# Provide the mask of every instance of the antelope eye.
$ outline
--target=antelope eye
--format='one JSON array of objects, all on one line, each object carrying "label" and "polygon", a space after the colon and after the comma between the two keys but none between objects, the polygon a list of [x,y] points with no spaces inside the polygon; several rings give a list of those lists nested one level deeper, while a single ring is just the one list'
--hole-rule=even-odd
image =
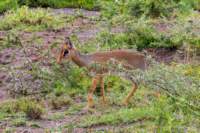
[{"label": "antelope eye", "polygon": [[65,56],[70,52],[68,50],[65,50],[63,56]]}]

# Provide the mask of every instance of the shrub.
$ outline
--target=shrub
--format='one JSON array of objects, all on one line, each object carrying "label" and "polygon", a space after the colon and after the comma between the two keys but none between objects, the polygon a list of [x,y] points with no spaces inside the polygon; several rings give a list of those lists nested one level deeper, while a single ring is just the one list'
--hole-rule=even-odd
[{"label": "shrub", "polygon": [[[131,48],[127,45],[129,37],[127,36],[125,36],[127,35],[123,33],[119,33],[117,34],[111,33],[107,31],[104,31],[100,33],[97,38],[98,42],[101,43],[101,48],[104,49],[104,48],[106,49],[110,49],[125,48],[129,48],[127,47]],[[133,49],[134,45],[133,47],[134,43],[132,46]]]},{"label": "shrub", "polygon": [[60,1],[54,0],[18,0],[20,5],[26,5],[32,7],[47,7],[58,8],[71,7],[75,7],[82,8],[91,9],[89,10],[97,8],[97,0],[75,0],[77,1],[71,0],[58,0]]},{"label": "shrub", "polygon": [[194,8],[196,10],[200,10],[200,1],[198,0],[179,0],[181,5],[182,3],[185,7],[186,6],[190,8]]},{"label": "shrub", "polygon": [[177,7],[177,6],[174,1],[175,0],[148,0],[150,1],[146,0],[145,3],[145,13],[147,16],[156,17],[164,16],[168,17],[171,16],[174,11]]},{"label": "shrub", "polygon": [[195,66],[191,65],[186,65],[185,67],[184,65],[183,72],[186,76],[190,76],[198,80],[200,80],[200,66],[196,65],[198,66],[193,65]]},{"label": "shrub", "polygon": [[144,49],[142,48],[152,47],[153,45],[158,46],[154,44],[160,42],[160,37],[161,37],[159,33],[157,32],[156,31],[153,27],[149,26],[146,26],[149,24],[139,22],[133,23],[135,22],[128,24],[127,28],[125,29],[127,29],[125,33],[127,37],[128,36],[129,37],[128,42],[129,47],[132,47],[132,45],[136,45],[139,50]]},{"label": "shrub", "polygon": [[67,89],[64,84],[63,85],[60,81],[56,81],[54,85],[55,86],[53,92],[55,95],[56,96],[60,96],[64,94],[65,92],[66,94],[66,89]]},{"label": "shrub", "polygon": [[148,22],[143,20],[138,20],[140,21],[128,21],[124,24],[125,30],[125,31],[121,33],[117,33],[103,32],[97,37],[98,41],[99,42],[100,42],[102,47],[111,48],[136,48],[139,50],[141,50],[145,48],[153,48],[151,47],[158,48],[176,48],[180,46],[182,46],[184,40],[185,41],[186,40],[182,34],[176,32],[175,30],[169,34],[170,33],[162,33],[158,31],[153,27],[151,23]]},{"label": "shrub", "polygon": [[108,18],[106,19],[111,19],[113,16],[121,14],[120,13],[119,9],[120,7],[118,3],[115,3],[111,1],[103,1],[101,4],[101,10],[102,8],[101,12],[103,13],[101,13],[103,17]]},{"label": "shrub", "polygon": [[1,103],[0,109],[2,112],[11,113],[11,114],[21,112],[25,113],[28,118],[33,119],[40,119],[42,114],[44,113],[44,109],[43,108],[40,104],[33,100],[26,98],[21,98],[17,100],[13,100],[7,101],[3,103]]},{"label": "shrub", "polygon": [[129,13],[133,16],[139,17],[143,15],[145,13],[143,7],[144,3],[145,4],[143,0],[132,0],[134,1],[130,2],[129,6],[128,4]]},{"label": "shrub", "polygon": [[15,127],[26,126],[26,118],[25,120],[22,116],[22,118],[15,119],[12,121],[12,125],[17,126]]},{"label": "shrub", "polygon": [[156,18],[157,17],[167,17],[174,16],[180,13],[183,14],[187,13],[191,10],[196,9],[198,9],[199,2],[195,0],[151,0],[130,0],[126,1],[120,0],[115,2],[111,1],[103,2],[101,4],[102,8],[102,12],[103,16],[109,19],[113,17],[114,16],[118,16],[122,14],[126,17],[128,13],[130,16],[137,17],[141,17],[143,16]]},{"label": "shrub", "polygon": [[138,0],[140,1],[135,0],[130,2],[128,6],[129,12],[132,16],[140,17],[143,15],[153,17],[168,17],[172,16],[175,12],[181,13],[185,13],[190,11],[190,10],[195,8],[194,3],[198,3],[194,1],[196,0],[187,1],[189,0]]},{"label": "shrub", "polygon": [[16,9],[18,7],[17,0],[3,0],[1,1],[0,2],[0,13],[2,13],[8,10],[12,9]]},{"label": "shrub", "polygon": [[14,28],[18,28],[19,29],[25,27],[37,27],[40,29],[48,29],[53,28],[58,26],[58,25],[62,27],[64,23],[62,19],[58,18],[58,16],[54,16],[47,11],[39,8],[37,9],[29,9],[28,7],[24,6],[14,11],[14,10],[7,12],[3,18],[2,19],[0,25],[0,29],[3,30],[9,30]]},{"label": "shrub", "polygon": [[66,0],[34,0],[3,0],[1,1],[0,2],[0,13],[2,13],[8,10],[17,8],[18,7],[25,5],[31,7],[44,7],[59,8],[63,8],[67,7],[74,8],[84,8],[90,10],[99,9],[100,7],[98,0]]},{"label": "shrub", "polygon": [[29,100],[29,102],[25,100],[23,100],[19,103],[22,104],[24,104],[24,107],[23,105],[21,110],[26,114],[28,118],[33,119],[40,119],[42,114],[43,114],[44,110],[41,105],[37,104],[37,102],[30,102]]},{"label": "shrub", "polygon": [[42,78],[44,82],[44,88],[48,93],[51,92],[58,96],[62,95],[63,93],[70,94],[74,93],[74,92],[78,94],[85,93],[90,84],[90,82],[89,77],[85,74],[85,70],[83,69],[66,62],[64,63],[63,64],[64,67],[60,66],[53,62],[50,71],[41,71],[40,73]]},{"label": "shrub", "polygon": [[71,100],[68,96],[64,95],[57,97],[55,96],[51,96],[49,102],[53,110],[54,109],[59,109],[65,106],[69,106],[71,104]]}]

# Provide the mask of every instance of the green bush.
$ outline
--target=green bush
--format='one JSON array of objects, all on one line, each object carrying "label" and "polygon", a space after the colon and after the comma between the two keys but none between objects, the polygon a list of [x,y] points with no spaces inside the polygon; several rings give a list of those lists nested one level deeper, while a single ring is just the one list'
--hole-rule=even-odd
[{"label": "green bush", "polygon": [[72,7],[76,7],[89,9],[92,10],[90,9],[94,9],[98,6],[96,6],[97,1],[95,0],[75,0],[77,1],[73,0],[58,0],[60,1],[56,0],[18,0],[20,5],[26,5],[32,7],[48,7],[57,8]]},{"label": "green bush", "polygon": [[198,0],[179,0],[180,4],[181,4],[189,8],[192,8],[196,10],[200,10],[200,1]]},{"label": "green bush", "polygon": [[12,126],[13,125],[17,127],[24,126],[26,126],[26,119],[22,117],[23,118],[20,118],[12,120],[11,124],[12,122]]},{"label": "green bush", "polygon": [[[101,43],[101,48],[104,49],[111,49],[126,48],[130,48],[128,45],[127,46],[129,37],[125,36],[127,35],[123,33],[115,34],[108,31],[104,31],[100,33],[97,38],[98,42]],[[133,46],[131,47],[132,48],[135,46],[131,45]]]},{"label": "green bush", "polygon": [[[57,65],[53,60],[52,64],[51,69],[50,71],[41,71],[39,70],[40,72],[38,76],[42,78],[44,82],[43,87],[43,88],[46,93],[50,93],[51,92],[55,94],[57,96],[61,96],[64,94],[70,95],[73,96],[74,94],[78,95],[82,94],[86,92],[90,85],[90,81],[88,75],[86,75],[85,70],[85,69],[77,67],[78,66],[73,65],[68,62],[64,62],[64,59],[63,62],[63,66]],[[39,69],[41,68],[37,68]]]},{"label": "green bush", "polygon": [[143,7],[144,3],[145,4],[143,0],[134,0],[130,2],[128,6],[129,12],[132,16],[140,17],[141,16],[145,13]]},{"label": "green bush", "polygon": [[134,23],[134,21],[132,24],[132,22],[128,24],[126,29],[127,29],[125,33],[127,37],[128,36],[129,37],[128,42],[129,47],[132,47],[132,45],[136,45],[139,50],[143,49],[144,48],[152,47],[153,45],[158,46],[156,45],[155,44],[161,41],[161,37],[159,33],[152,27],[147,24],[139,22]]},{"label": "green bush", "polygon": [[28,118],[33,119],[40,119],[43,113],[44,113],[44,108],[40,105],[42,104],[40,104],[34,100],[26,98],[21,98],[17,100],[11,100],[1,103],[0,110],[0,112],[3,112],[11,114],[21,112],[25,113]]},{"label": "green bush", "polygon": [[53,95],[53,96],[48,97],[50,98],[49,103],[53,110],[54,109],[61,109],[62,107],[66,107],[70,105],[72,101],[71,100],[69,97],[70,96],[65,95],[59,96],[57,97]]},{"label": "green bush", "polygon": [[28,28],[31,30],[33,27],[39,30],[40,29],[49,29],[59,26],[57,25],[62,26],[64,25],[64,21],[60,18],[57,18],[60,16],[54,16],[47,11],[49,10],[44,10],[39,8],[37,9],[29,9],[28,7],[24,6],[23,7],[16,9],[18,10],[13,10],[5,13],[5,15],[1,20],[0,26],[0,30],[4,30],[19,29],[24,29]]},{"label": "green bush", "polygon": [[100,47],[105,47],[110,49],[123,48],[136,48],[139,50],[141,50],[145,48],[177,48],[180,46],[182,46],[183,42],[183,41],[187,40],[184,38],[186,37],[181,34],[176,32],[175,30],[170,33],[163,33],[159,32],[149,23],[144,20],[139,20],[141,21],[128,21],[124,24],[125,30],[124,32],[120,33],[103,32],[99,34],[99,36],[97,38],[101,44],[102,46]]},{"label": "green bush", "polygon": [[63,8],[67,7],[74,8],[84,8],[90,10],[97,9],[101,8],[100,7],[98,0],[3,0],[1,1],[0,2],[0,13],[2,13],[8,10],[12,9],[25,5],[31,7],[44,7],[59,8]]},{"label": "green bush", "polygon": [[18,7],[17,0],[1,0],[0,3],[0,13],[2,13],[8,10],[12,9],[16,9]]},{"label": "green bush", "polygon": [[102,11],[103,16],[109,19],[114,16],[118,16],[121,14],[125,15],[126,17],[128,13],[131,16],[137,17],[141,17],[143,16],[156,18],[157,17],[168,17],[175,16],[180,13],[183,14],[188,13],[190,10],[197,9],[198,11],[200,2],[199,2],[196,0],[152,0],[130,0],[126,1],[120,0],[118,1],[109,1],[103,2],[101,3]]},{"label": "green bush", "polygon": [[178,2],[174,0],[138,0],[140,1],[134,0],[135,1],[130,1],[128,8],[129,8],[129,13],[133,16],[139,17],[143,15],[153,17],[159,17],[163,16],[167,17],[171,16],[174,12],[175,11],[183,10],[183,8],[186,12],[188,8],[189,10],[189,6],[187,9],[185,4],[181,4]]}]

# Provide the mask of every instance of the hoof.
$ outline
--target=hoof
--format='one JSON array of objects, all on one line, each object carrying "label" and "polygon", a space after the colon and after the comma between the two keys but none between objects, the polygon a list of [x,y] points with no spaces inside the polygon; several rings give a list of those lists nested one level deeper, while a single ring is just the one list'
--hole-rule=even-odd
[{"label": "hoof", "polygon": [[122,104],[122,106],[128,106],[128,102],[127,101],[123,101]]},{"label": "hoof", "polygon": [[100,102],[102,105],[106,105],[107,103],[107,99],[105,98],[101,98]]},{"label": "hoof", "polygon": [[80,114],[86,114],[95,112],[95,109],[94,109],[90,107],[87,106],[85,107],[81,110]]}]

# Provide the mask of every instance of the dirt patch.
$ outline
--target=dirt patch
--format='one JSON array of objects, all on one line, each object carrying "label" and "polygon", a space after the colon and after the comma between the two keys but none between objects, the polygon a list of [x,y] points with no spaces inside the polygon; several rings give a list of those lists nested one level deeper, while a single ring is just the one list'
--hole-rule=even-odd
[{"label": "dirt patch", "polygon": [[[99,30],[96,22],[88,17],[98,17],[100,13],[98,12],[92,11],[80,10],[83,15],[84,16],[76,18],[70,26],[62,28],[62,29],[46,31],[36,32],[22,32],[18,33],[18,37],[19,36],[25,48],[26,54],[23,48],[16,47],[10,48],[6,48],[0,51],[0,62],[1,66],[0,77],[0,99],[2,100],[8,97],[7,93],[12,87],[12,92],[16,93],[18,91],[22,89],[28,91],[24,93],[30,93],[37,92],[41,87],[41,83],[39,80],[35,80],[32,76],[26,72],[31,69],[30,62],[40,62],[41,68],[49,66],[48,60],[50,58],[55,59],[57,52],[59,46],[58,45],[63,43],[64,38],[73,34],[77,36],[80,42],[83,43],[88,40],[96,36]],[[53,12],[57,14],[58,13],[64,13],[73,15],[77,13],[77,9],[71,9],[65,8],[67,9],[54,9]],[[6,31],[0,31],[0,41],[6,38],[9,33]],[[40,53],[48,53],[49,50],[52,54],[47,58]],[[16,68],[21,68],[13,73],[11,69],[15,69]],[[30,90],[26,88],[32,88]]]},{"label": "dirt patch", "polygon": [[61,9],[53,9],[53,12],[57,14],[68,14],[72,15],[77,14],[82,14],[83,16],[90,17],[99,17],[100,16],[100,12],[96,11],[90,11],[83,9],[76,9],[68,8],[65,8]]},{"label": "dirt patch", "polygon": [[6,90],[1,88],[0,93],[0,101],[4,101],[4,100],[8,99],[8,95]]},{"label": "dirt patch", "polygon": [[160,48],[159,48],[147,48],[149,49],[145,49],[149,55],[151,55],[156,61],[160,62],[167,63],[167,64],[173,61],[175,61],[175,57],[177,56],[177,49]]},{"label": "dirt patch", "polygon": [[[31,67],[30,62],[39,62],[41,69],[50,67],[50,62],[49,64],[48,59],[55,59],[58,47],[58,45],[63,43],[64,38],[73,34],[77,36],[80,43],[83,43],[95,37],[101,30],[96,21],[89,18],[101,16],[99,12],[82,10],[71,9],[65,8],[67,9],[55,9],[53,10],[55,14],[59,14],[63,13],[68,14],[81,14],[84,16],[76,18],[70,26],[61,29],[48,31],[34,32],[20,32],[19,35],[25,48],[25,53],[23,48],[16,47],[10,48],[6,48],[0,51],[0,62],[1,66],[0,77],[0,102],[1,102],[9,98],[10,96],[8,92],[13,92],[15,96],[19,90],[25,91],[27,92],[19,92],[22,93],[28,93],[33,94],[37,92],[41,89],[42,84],[40,80],[33,78],[27,71],[31,71]],[[22,127],[15,127],[17,132],[43,133],[47,129],[55,129],[70,124],[80,118],[79,114],[68,116],[58,120],[49,120],[46,115],[42,120],[35,121],[33,122],[40,126],[36,129],[29,125]],[[148,54],[152,55],[156,60],[160,62],[169,63],[176,60],[177,56],[179,60],[183,60],[184,55],[178,54],[176,49],[146,49]],[[158,30],[162,32],[168,30],[171,26],[164,24],[157,24]],[[72,132],[79,133],[83,133],[91,129],[79,128],[75,128]],[[100,126],[95,128],[100,131],[104,131],[113,128],[110,126]],[[9,34],[5,31],[0,31],[0,42]],[[113,33],[123,32],[123,28],[119,27],[112,28]],[[47,53],[50,51],[51,53],[48,58],[40,53]],[[53,115],[54,112],[48,111],[47,115]],[[82,100],[77,99],[77,103]],[[19,67],[20,69],[14,69]],[[15,73],[11,72],[13,71],[15,70]],[[58,110],[57,113],[62,110]]]},{"label": "dirt patch", "polygon": [[[53,120],[48,119],[48,117],[53,115],[57,113],[64,113],[65,110],[55,110],[53,111],[49,110],[47,114],[40,120],[30,121],[28,121],[27,125],[23,127],[18,127],[14,129],[18,132],[22,132],[27,131],[31,133],[43,133],[44,131],[53,132],[61,132],[59,131],[66,132],[70,132],[68,131],[75,133],[85,133],[87,129],[83,128],[71,128],[69,127],[63,128],[64,126],[69,125],[74,122],[80,119],[81,116],[79,114],[69,115],[62,118],[61,119]],[[38,125],[38,127],[34,127],[33,125]]]}]

